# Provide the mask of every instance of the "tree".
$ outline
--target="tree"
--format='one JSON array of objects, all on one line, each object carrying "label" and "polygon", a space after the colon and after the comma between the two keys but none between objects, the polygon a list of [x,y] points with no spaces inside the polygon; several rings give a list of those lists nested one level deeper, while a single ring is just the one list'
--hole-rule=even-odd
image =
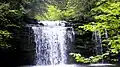
[{"label": "tree", "polygon": [[16,34],[14,34],[18,32],[16,31],[17,32],[13,31],[16,29],[19,29],[25,25],[25,23],[23,21],[24,11],[22,10],[24,10],[21,6],[21,4],[19,0],[18,1],[10,0],[12,1],[7,0],[5,1],[0,1],[1,2],[0,5],[1,3],[0,8],[0,48],[5,48],[12,47],[13,46],[10,41],[15,38],[15,37]]},{"label": "tree", "polygon": [[[50,9],[49,10],[50,7],[48,6],[54,6],[54,9],[57,9],[52,12],[53,13],[54,12],[55,14],[56,10],[60,10],[61,11],[61,15],[58,16],[61,16],[62,15],[61,19],[58,20],[74,21],[83,21],[81,22],[85,21],[83,22],[88,21],[84,19],[89,17],[89,12],[92,7],[94,7],[94,3],[95,3],[100,0],[90,0],[92,1],[87,0],[86,1],[84,0],[58,0],[60,1],[56,0],[50,0],[52,1],[47,1],[45,4],[44,10],[45,8],[46,10],[47,11],[43,11],[41,15],[41,13],[37,13],[37,18],[38,16],[38,15],[43,16],[45,16],[45,13],[48,14]],[[53,19],[55,20],[54,17]],[[45,19],[48,20],[50,19]],[[87,2],[89,1],[89,3]]]},{"label": "tree", "polygon": [[[120,2],[118,1],[111,1],[103,0],[99,2],[95,5],[98,7],[93,8],[91,11],[92,15],[95,20],[95,22],[94,20],[91,24],[91,22],[88,24],[83,25],[85,26],[79,26],[79,28],[82,28],[87,31],[95,32],[96,30],[100,32],[100,36],[102,37],[102,46],[103,48],[107,48],[107,50],[103,50],[103,54],[101,55],[96,55],[100,57],[94,58],[97,56],[92,56],[88,58],[86,58],[80,55],[81,54],[76,54],[74,53],[70,55],[73,55],[78,62],[89,63],[94,63],[97,62],[102,59],[106,59],[110,61],[115,62],[119,60],[118,56],[119,58],[120,48],[120,28],[119,30],[120,26],[120,21],[119,23],[120,19],[119,17],[120,15]],[[105,36],[106,34],[109,35],[107,38]],[[94,60],[92,61],[90,60]],[[95,60],[95,62],[94,61]]]}]

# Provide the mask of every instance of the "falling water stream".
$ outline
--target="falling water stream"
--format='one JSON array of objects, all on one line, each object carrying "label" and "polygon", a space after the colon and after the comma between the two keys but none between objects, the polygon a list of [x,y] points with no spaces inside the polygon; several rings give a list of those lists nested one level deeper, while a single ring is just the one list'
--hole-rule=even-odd
[{"label": "falling water stream", "polygon": [[34,30],[35,37],[36,47],[36,64],[39,65],[50,65],[63,64],[67,63],[67,52],[66,52],[69,47],[67,47],[71,45],[69,44],[72,43],[74,35],[74,32],[72,27],[64,27],[64,24],[60,23],[60,21],[53,22],[47,21],[42,22],[42,21],[39,23],[43,23],[44,26],[34,27],[31,28]]},{"label": "falling water stream", "polygon": [[101,40],[101,36],[99,31],[95,31],[95,35],[96,47],[96,55],[100,55],[104,53],[103,52]]},{"label": "falling water stream", "polygon": [[69,48],[70,50],[70,46],[71,46],[74,39],[74,32],[72,27],[65,27],[65,25],[64,21],[41,21],[38,23],[42,24],[43,24],[43,25],[35,27],[32,27],[32,28],[34,32],[36,47],[36,65],[57,65],[66,64],[68,59],[67,56],[69,55],[67,51]]}]

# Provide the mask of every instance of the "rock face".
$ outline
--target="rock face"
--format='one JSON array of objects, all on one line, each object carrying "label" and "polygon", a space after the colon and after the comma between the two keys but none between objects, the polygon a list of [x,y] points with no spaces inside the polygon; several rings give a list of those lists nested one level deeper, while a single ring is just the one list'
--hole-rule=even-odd
[{"label": "rock face", "polygon": [[20,50],[23,51],[34,51],[35,49],[34,35],[32,28],[33,27],[26,27],[22,33],[21,39],[22,43],[20,46]]},{"label": "rock face", "polygon": [[29,18],[28,16],[24,16],[24,21],[28,24],[38,24],[38,20],[37,20],[33,18]]},{"label": "rock face", "polygon": [[34,65],[35,55],[36,51],[35,53],[35,45],[36,47],[34,40],[34,36],[33,31],[31,27],[25,27],[25,29],[24,27],[19,35],[20,39],[20,44],[18,49],[17,47],[18,51],[17,60],[17,64],[18,66],[23,65]]},{"label": "rock face", "polygon": [[1,53],[0,58],[0,65],[3,65],[3,67],[8,67],[6,66],[14,67],[22,65],[29,65],[33,64],[32,65],[34,64],[35,56],[35,46],[34,37],[33,30],[29,27],[19,28],[9,27],[10,31],[11,29],[14,34],[15,35],[12,35],[13,38],[9,41],[12,46],[11,48],[6,49],[0,48],[0,55]]}]

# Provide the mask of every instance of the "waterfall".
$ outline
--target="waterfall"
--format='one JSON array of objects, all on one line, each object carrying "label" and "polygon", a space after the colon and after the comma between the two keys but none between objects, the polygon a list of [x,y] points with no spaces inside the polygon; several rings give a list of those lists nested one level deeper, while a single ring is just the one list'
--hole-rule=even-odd
[{"label": "waterfall", "polygon": [[34,32],[35,41],[36,45],[36,65],[53,65],[62,64],[66,64],[68,59],[67,56],[69,55],[67,50],[70,49],[70,45],[71,46],[74,39],[74,32],[72,27],[65,27],[65,23],[67,22],[64,21],[40,21],[39,23],[43,25],[41,25],[33,26],[32,28]]},{"label": "waterfall", "polygon": [[99,31],[95,31],[92,36],[93,38],[91,39],[95,40],[96,45],[95,49],[96,51],[96,55],[100,55],[103,54],[102,43],[101,39],[102,41],[101,36]]},{"label": "waterfall", "polygon": [[[102,49],[102,39],[101,39],[101,36],[99,31],[96,31],[93,33],[92,38],[93,40],[95,40],[96,43],[96,55],[100,55],[103,54],[103,49]],[[106,28],[105,28],[105,38],[108,39],[108,34]],[[108,45],[107,48],[108,48]],[[94,37],[94,38],[93,38]],[[94,39],[95,38],[95,39]]]},{"label": "waterfall", "polygon": [[106,28],[105,29],[105,38],[108,39],[108,34]]}]

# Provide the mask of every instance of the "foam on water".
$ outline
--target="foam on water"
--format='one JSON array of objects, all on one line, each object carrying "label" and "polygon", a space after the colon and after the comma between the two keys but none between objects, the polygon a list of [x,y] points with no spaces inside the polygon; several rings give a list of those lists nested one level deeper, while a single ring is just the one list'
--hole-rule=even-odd
[{"label": "foam on water", "polygon": [[83,65],[70,64],[69,65],[65,64],[61,64],[59,65],[52,65],[40,66],[19,66],[22,67],[87,67]]}]

